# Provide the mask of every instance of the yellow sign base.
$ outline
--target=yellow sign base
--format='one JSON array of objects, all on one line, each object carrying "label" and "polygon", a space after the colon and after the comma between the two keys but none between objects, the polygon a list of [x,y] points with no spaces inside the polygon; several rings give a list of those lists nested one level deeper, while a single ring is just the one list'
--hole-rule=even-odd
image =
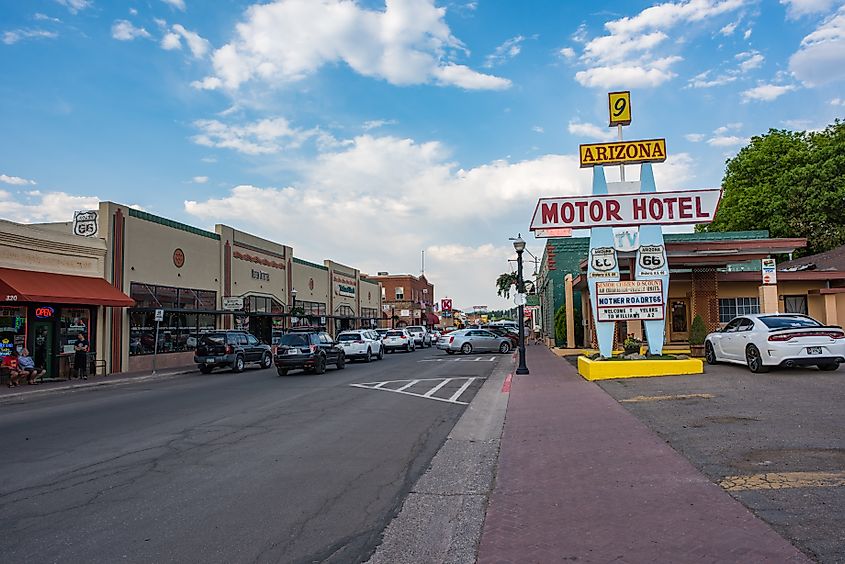
[{"label": "yellow sign base", "polygon": [[578,373],[588,381],[626,378],[700,374],[704,372],[703,363],[701,359],[660,360],[622,360],[618,361],[612,360],[591,360],[581,355],[578,359]]}]

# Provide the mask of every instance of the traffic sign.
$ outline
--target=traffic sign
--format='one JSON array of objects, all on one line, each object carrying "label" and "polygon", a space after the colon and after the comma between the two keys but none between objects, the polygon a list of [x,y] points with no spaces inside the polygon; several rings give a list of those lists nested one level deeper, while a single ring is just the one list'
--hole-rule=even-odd
[{"label": "traffic sign", "polygon": [[522,306],[526,304],[525,294],[520,293],[516,293],[514,296],[514,304],[517,306]]},{"label": "traffic sign", "polygon": [[155,309],[154,321],[159,322],[163,321],[164,317],[164,309]]}]

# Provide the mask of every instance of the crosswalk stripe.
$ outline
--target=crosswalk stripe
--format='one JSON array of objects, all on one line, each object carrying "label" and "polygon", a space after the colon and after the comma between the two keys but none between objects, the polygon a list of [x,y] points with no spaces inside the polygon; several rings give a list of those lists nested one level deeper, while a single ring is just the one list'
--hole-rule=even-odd
[{"label": "crosswalk stripe", "polygon": [[472,383],[476,378],[469,378],[462,386],[450,399],[450,401],[456,401],[466,390]]},{"label": "crosswalk stripe", "polygon": [[440,389],[451,381],[451,379],[445,379],[445,380],[424,394],[423,393],[423,397],[430,397]]},{"label": "crosswalk stripe", "polygon": [[419,380],[412,380],[411,382],[397,389],[397,391],[402,391],[406,389],[411,387],[419,382]]},{"label": "crosswalk stripe", "polygon": [[[453,404],[464,405],[468,405],[468,402],[458,400],[464,392],[472,385],[475,380],[483,380],[487,378],[483,376],[476,377],[434,378],[407,380],[399,380],[376,382],[349,384],[352,387],[396,393]],[[445,398],[434,396],[435,393],[451,382],[459,380],[466,380],[454,395],[449,398]],[[423,393],[418,393],[407,391],[408,389],[421,382],[434,382],[438,382],[433,388]],[[395,389],[386,387],[387,384],[403,383],[401,387]]]}]

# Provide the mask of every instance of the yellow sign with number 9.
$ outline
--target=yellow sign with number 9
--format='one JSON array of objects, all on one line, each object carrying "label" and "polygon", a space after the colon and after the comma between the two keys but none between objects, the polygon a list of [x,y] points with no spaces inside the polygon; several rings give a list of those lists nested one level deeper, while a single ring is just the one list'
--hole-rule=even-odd
[{"label": "yellow sign with number 9", "polygon": [[620,92],[611,92],[608,94],[609,110],[609,126],[628,125],[631,123],[631,114],[630,91],[622,91]]}]

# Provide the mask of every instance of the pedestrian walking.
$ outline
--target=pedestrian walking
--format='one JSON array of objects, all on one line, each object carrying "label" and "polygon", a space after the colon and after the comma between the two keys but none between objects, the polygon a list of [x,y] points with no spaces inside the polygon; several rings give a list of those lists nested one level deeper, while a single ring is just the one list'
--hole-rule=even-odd
[{"label": "pedestrian walking", "polygon": [[74,346],[75,353],[74,358],[74,371],[76,375],[75,377],[87,380],[88,362],[88,354],[90,347],[89,341],[85,337],[84,333],[79,333],[77,336],[77,341]]}]

